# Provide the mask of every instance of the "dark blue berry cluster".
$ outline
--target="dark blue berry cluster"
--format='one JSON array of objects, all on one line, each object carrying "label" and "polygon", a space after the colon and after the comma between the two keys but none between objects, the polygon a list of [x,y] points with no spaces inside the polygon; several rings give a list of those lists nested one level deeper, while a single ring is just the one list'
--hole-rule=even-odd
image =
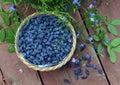
[{"label": "dark blue berry cluster", "polygon": [[60,20],[57,16],[44,14],[42,14],[33,18],[26,22],[26,24],[24,25],[19,33],[18,44],[18,48],[19,52],[23,54],[24,58],[29,62],[36,65],[42,65],[49,66],[54,65],[59,63],[68,55],[71,50],[73,42],[72,36],[72,32],[70,30],[69,26],[67,26],[65,22]]},{"label": "dark blue berry cluster", "polygon": [[[85,55],[87,56],[82,56],[82,60],[74,58],[71,59],[73,60],[71,60],[73,64],[72,65],[69,61],[66,65],[66,67],[70,68],[73,67],[74,69],[73,74],[74,72],[75,79],[78,80],[79,78],[83,79],[87,79],[90,74],[90,72],[88,68],[91,68],[97,71],[98,71],[99,74],[103,74],[103,73],[102,69],[97,66],[98,65],[91,64],[91,61],[93,57],[89,55]],[[82,63],[80,62],[85,61],[86,65],[87,68],[84,70],[82,68]],[[68,79],[64,79],[64,82],[68,84],[72,83],[70,82],[72,81]],[[63,69],[63,68],[62,67],[62,69]]]}]

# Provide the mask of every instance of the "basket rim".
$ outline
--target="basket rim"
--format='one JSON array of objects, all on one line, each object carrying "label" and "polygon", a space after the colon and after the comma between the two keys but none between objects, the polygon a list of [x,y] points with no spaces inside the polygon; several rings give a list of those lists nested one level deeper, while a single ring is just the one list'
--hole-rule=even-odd
[{"label": "basket rim", "polygon": [[42,14],[46,14],[58,16],[60,18],[63,16],[59,14],[55,14],[54,12],[36,12],[32,14],[25,18],[20,25],[16,33],[15,40],[15,48],[17,56],[22,62],[30,68],[32,68],[34,70],[44,71],[48,71],[55,70],[61,67],[67,63],[71,58],[74,53],[76,46],[76,34],[74,29],[71,23],[67,20],[65,21],[69,24],[66,24],[69,26],[73,36],[73,42],[71,50],[67,56],[63,59],[63,61],[53,66],[49,67],[39,67],[39,65],[35,65],[31,63],[28,62],[27,59],[24,58],[21,52],[20,54],[18,50],[18,45],[17,44],[19,32],[22,28],[23,25],[30,19]]}]

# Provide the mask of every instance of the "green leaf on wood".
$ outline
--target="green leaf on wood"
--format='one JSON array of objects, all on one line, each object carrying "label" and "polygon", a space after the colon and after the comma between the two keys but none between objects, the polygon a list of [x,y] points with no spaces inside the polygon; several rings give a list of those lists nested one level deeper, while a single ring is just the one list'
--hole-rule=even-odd
[{"label": "green leaf on wood", "polygon": [[114,51],[111,51],[110,54],[110,61],[113,63],[117,62],[116,61],[116,56]]},{"label": "green leaf on wood", "polygon": [[2,41],[2,43],[5,39],[5,31],[6,30],[2,29],[0,31],[0,41]]},{"label": "green leaf on wood", "polygon": [[21,3],[23,1],[21,0],[14,0],[14,4],[17,5]]},{"label": "green leaf on wood", "polygon": [[13,30],[11,28],[7,28],[6,31],[6,39],[5,39],[7,43],[15,44],[14,43],[15,38],[14,35]]},{"label": "green leaf on wood", "polygon": [[111,24],[114,25],[120,25],[120,20],[116,19],[117,20],[113,20]]},{"label": "green leaf on wood", "polygon": [[120,38],[116,38],[112,40],[110,44],[112,47],[116,47],[120,45]]},{"label": "green leaf on wood", "polygon": [[8,52],[13,53],[11,52],[15,52],[15,46],[14,45],[10,45],[8,48]]},{"label": "green leaf on wood", "polygon": [[19,24],[15,24],[14,27],[14,29],[13,29],[15,36],[18,29],[19,25]]},{"label": "green leaf on wood", "polygon": [[15,11],[12,15],[12,21],[16,23],[19,21],[19,18],[16,12]]},{"label": "green leaf on wood", "polygon": [[108,28],[109,32],[110,32],[114,35],[117,36],[118,34],[116,29],[114,25],[108,24]]},{"label": "green leaf on wood", "polygon": [[111,22],[110,17],[108,16],[106,16],[106,20],[107,24],[110,24]]},{"label": "green leaf on wood", "polygon": [[111,49],[109,45],[107,49],[107,50],[110,57],[109,57],[111,62],[114,63],[116,62],[116,56],[114,51],[112,50]]},{"label": "green leaf on wood", "polygon": [[0,30],[4,28],[2,27],[4,26],[0,25]]},{"label": "green leaf on wood", "polygon": [[6,0],[0,0],[0,3],[2,3]]},{"label": "green leaf on wood", "polygon": [[100,40],[99,36],[95,35],[94,34],[94,39],[95,41],[99,41]]},{"label": "green leaf on wood", "polygon": [[116,52],[120,52],[120,46],[118,46],[116,47],[111,49]]},{"label": "green leaf on wood", "polygon": [[102,53],[102,48],[103,50],[102,44],[99,44],[97,50],[98,54],[101,55]]},{"label": "green leaf on wood", "polygon": [[9,26],[10,24],[10,19],[8,14],[4,12],[2,12],[1,15],[3,20],[5,24],[5,25]]}]

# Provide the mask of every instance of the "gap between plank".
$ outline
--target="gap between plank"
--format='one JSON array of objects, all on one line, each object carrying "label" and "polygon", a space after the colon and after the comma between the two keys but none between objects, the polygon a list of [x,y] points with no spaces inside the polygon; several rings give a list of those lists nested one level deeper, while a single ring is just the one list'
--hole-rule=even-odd
[{"label": "gap between plank", "polygon": [[[109,85],[111,85],[110,81],[105,70],[103,65],[100,59],[100,56],[97,54],[96,54],[100,63],[101,66],[105,75],[106,79],[107,80]],[[86,24],[80,11],[79,9],[79,13],[83,22],[83,23],[88,34],[90,34],[88,28],[87,30]],[[98,52],[94,50],[96,53]]]},{"label": "gap between plank", "polygon": [[42,85],[44,85],[44,83],[39,71],[37,71],[37,73],[41,81]]},{"label": "gap between plank", "polygon": [[7,85],[6,80],[5,82],[5,78],[1,69],[0,67],[0,72],[2,76],[3,83],[6,85]]}]

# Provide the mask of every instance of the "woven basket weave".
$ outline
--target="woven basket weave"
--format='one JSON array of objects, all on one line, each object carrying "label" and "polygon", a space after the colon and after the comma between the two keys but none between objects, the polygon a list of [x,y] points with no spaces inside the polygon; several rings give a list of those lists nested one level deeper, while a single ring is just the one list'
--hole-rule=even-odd
[{"label": "woven basket weave", "polygon": [[53,13],[54,12],[48,12],[42,13],[36,12],[38,13],[34,13],[23,20],[23,21],[20,25],[17,31],[15,38],[15,47],[18,58],[20,58],[21,61],[30,68],[32,68],[34,70],[44,71],[48,71],[55,70],[61,67],[67,63],[71,58],[74,53],[76,46],[76,35],[73,27],[70,22],[66,20],[67,24],[68,22],[68,26],[69,26],[71,31],[73,35],[73,42],[71,50],[67,56],[63,59],[63,61],[53,66],[49,67],[40,67],[36,65],[30,63],[25,59],[21,53],[19,53],[18,48],[18,44],[17,46],[19,32],[22,28],[23,26],[26,22],[27,21],[32,18],[34,18],[34,17],[39,15],[42,14],[54,15],[59,17],[59,18],[63,17],[61,15]]}]

